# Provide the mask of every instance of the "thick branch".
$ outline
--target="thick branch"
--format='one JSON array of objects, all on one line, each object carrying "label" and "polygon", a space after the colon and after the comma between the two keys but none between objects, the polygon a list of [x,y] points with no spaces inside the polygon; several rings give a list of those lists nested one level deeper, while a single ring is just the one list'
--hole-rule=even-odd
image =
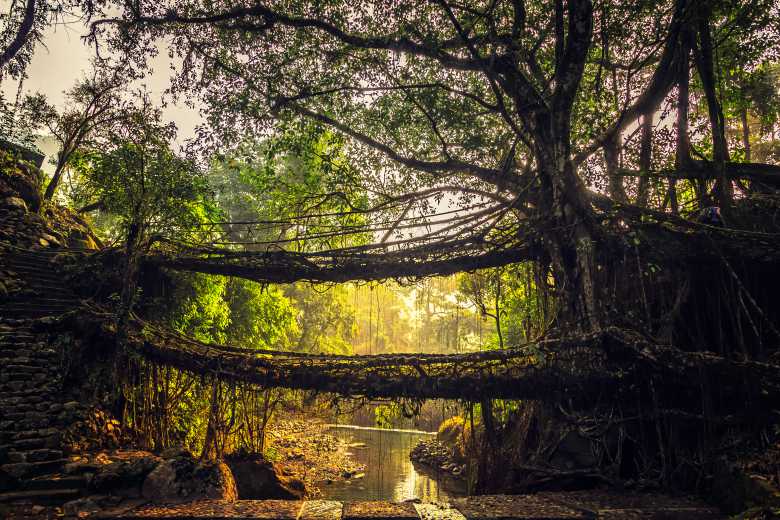
[{"label": "thick branch", "polygon": [[499,186],[513,186],[512,179],[501,170],[483,167],[452,158],[444,161],[425,161],[404,156],[387,145],[351,127],[324,114],[313,111],[294,103],[287,103],[276,109],[283,108],[288,109],[298,114],[330,126],[355,139],[365,145],[382,153],[391,159],[407,167],[432,174],[470,174],[487,183]]},{"label": "thick branch", "polygon": [[675,82],[680,61],[679,42],[681,28],[685,22],[686,12],[684,0],[679,0],[670,26],[667,39],[658,64],[648,85],[635,101],[623,111],[616,122],[596,138],[592,143],[575,155],[574,160],[575,164],[580,164],[607,142],[637,120],[643,114],[653,110],[663,99],[668,94]]},{"label": "thick branch", "polygon": [[34,25],[35,15],[35,10],[36,0],[27,0],[24,16],[20,25],[14,38],[0,56],[0,69],[10,62],[27,42]]}]

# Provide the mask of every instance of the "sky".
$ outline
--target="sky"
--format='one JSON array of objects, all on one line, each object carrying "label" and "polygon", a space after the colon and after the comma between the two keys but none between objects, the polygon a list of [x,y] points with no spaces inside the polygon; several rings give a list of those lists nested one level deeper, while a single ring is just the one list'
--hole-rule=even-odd
[{"label": "sky", "polygon": [[[65,102],[64,93],[79,79],[86,76],[91,67],[90,60],[94,53],[94,49],[85,44],[81,38],[88,31],[80,20],[58,24],[49,27],[45,35],[43,45],[38,45],[30,65],[27,70],[28,77],[24,80],[23,91],[29,93],[40,92],[46,95],[50,102],[59,107]],[[202,121],[197,111],[181,104],[177,105],[169,104],[164,111],[165,119],[176,123],[179,129],[178,140],[182,142],[194,135],[194,129]],[[158,56],[152,63],[153,73],[142,82],[154,97],[158,99],[168,86],[170,66],[168,52],[160,52]],[[11,101],[15,98],[18,88],[18,81],[3,80],[2,89],[7,101]],[[0,1],[0,8],[4,8],[5,1]],[[49,148],[44,142],[43,148]]]},{"label": "sky", "polygon": [[[44,94],[53,105],[62,108],[65,102],[64,92],[71,88],[77,80],[88,75],[91,68],[90,60],[94,55],[94,49],[85,43],[82,37],[87,34],[88,29],[79,18],[72,16],[59,23],[49,26],[45,34],[43,43],[37,46],[31,62],[26,71],[27,75],[22,84],[22,94],[40,92]],[[177,140],[180,145],[195,135],[195,128],[203,121],[197,109],[170,102],[162,109],[165,120],[175,122],[178,128]],[[152,72],[136,86],[144,85],[153,98],[159,100],[169,85],[171,64],[167,49],[160,47],[158,54],[151,62]],[[35,142],[39,148],[46,156],[42,169],[50,176],[55,168],[51,161],[58,151],[58,145],[52,137],[43,136]],[[12,103],[16,96],[19,86],[18,82],[6,78],[0,86],[7,102]],[[449,194],[437,203],[437,212],[451,210],[454,199]],[[8,8],[8,0],[0,0],[0,11]],[[418,232],[423,233],[422,227]],[[438,227],[433,225],[432,230]]]}]

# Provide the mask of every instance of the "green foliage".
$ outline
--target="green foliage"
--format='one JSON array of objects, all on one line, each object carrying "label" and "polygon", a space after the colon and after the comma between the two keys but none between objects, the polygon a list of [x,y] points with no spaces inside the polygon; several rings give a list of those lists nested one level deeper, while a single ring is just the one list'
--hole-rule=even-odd
[{"label": "green foliage", "polygon": [[376,427],[384,429],[394,429],[395,421],[399,419],[403,416],[402,406],[397,403],[391,403],[374,406],[375,423]]},{"label": "green foliage", "polygon": [[[334,133],[315,125],[281,126],[274,136],[259,142],[244,142],[231,153],[214,161],[211,166],[210,179],[217,192],[217,200],[230,221],[258,220],[267,222],[266,227],[254,228],[251,235],[241,228],[232,230],[231,239],[239,241],[288,240],[282,245],[288,249],[297,250],[356,245],[370,241],[370,234],[342,234],[339,229],[358,227],[365,224],[365,218],[359,211],[367,208],[368,202],[365,190],[361,189],[359,175],[346,159],[343,149],[344,141]],[[305,235],[308,240],[298,239]]]},{"label": "green foliage", "polygon": [[496,329],[492,339],[485,344],[490,348],[520,345],[531,341],[546,328],[548,319],[545,300],[537,284],[533,265],[529,263],[521,263],[499,268],[487,269],[459,275],[459,290],[464,297],[471,301],[482,315],[489,317],[496,323]]},{"label": "green foliage", "polygon": [[229,309],[230,322],[225,331],[227,342],[249,348],[284,350],[290,348],[293,340],[299,333],[296,317],[296,309],[291,302],[278,287],[265,287],[253,282],[234,278],[227,281],[224,297]]},{"label": "green foliage", "polygon": [[335,354],[352,354],[352,349],[351,341],[355,334],[355,325],[354,310],[347,300],[347,292],[343,286],[330,287],[325,289],[309,284],[299,283],[287,287],[285,293],[297,311],[298,332],[291,349],[300,352],[311,352]]},{"label": "green foliage", "polygon": [[168,306],[167,313],[157,314],[158,318],[164,318],[175,330],[206,342],[224,342],[227,336],[226,332],[232,319],[231,308],[225,299],[227,280],[221,277],[197,273],[188,273],[182,274],[177,273],[172,274],[174,281],[174,291],[164,299]]},{"label": "green foliage", "polygon": [[104,207],[106,212],[116,217],[118,230],[124,235],[132,225],[140,226],[143,237],[153,236],[183,239],[192,234],[197,225],[215,211],[209,200],[210,190],[206,177],[193,161],[180,156],[170,147],[175,137],[175,126],[161,122],[161,111],[150,107],[144,98],[141,107],[129,114],[123,125],[111,131],[103,148],[85,151],[73,167],[78,169],[79,189],[83,203],[98,202]]}]

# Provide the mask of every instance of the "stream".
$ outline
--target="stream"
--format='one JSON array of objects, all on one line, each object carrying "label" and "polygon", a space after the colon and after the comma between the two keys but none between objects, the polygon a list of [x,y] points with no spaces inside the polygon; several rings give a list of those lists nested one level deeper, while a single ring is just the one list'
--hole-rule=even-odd
[{"label": "stream", "polygon": [[370,500],[401,501],[415,499],[430,501],[445,501],[452,496],[461,496],[465,494],[464,486],[445,474],[415,467],[409,458],[410,451],[420,440],[429,438],[432,434],[425,432],[402,430],[391,430],[351,426],[333,425],[328,432],[351,446],[349,450],[356,461],[365,465],[364,476],[346,481],[321,485],[323,498],[344,501]]}]

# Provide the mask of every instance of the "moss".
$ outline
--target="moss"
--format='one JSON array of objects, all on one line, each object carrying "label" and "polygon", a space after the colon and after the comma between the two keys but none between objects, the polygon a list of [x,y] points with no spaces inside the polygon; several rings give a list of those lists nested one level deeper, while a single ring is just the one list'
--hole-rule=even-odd
[{"label": "moss", "polygon": [[5,150],[0,150],[0,197],[17,196],[23,199],[31,210],[36,212],[40,209],[42,201],[42,190],[44,175],[39,168],[28,162],[21,159],[11,151]]}]

